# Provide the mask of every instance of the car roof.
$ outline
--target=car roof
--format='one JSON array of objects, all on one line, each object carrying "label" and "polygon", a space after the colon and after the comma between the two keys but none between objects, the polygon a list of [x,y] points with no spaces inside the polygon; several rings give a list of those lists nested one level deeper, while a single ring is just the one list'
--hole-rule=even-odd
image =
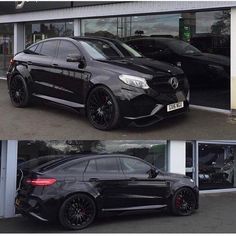
[{"label": "car roof", "polygon": [[126,42],[132,42],[144,40],[153,40],[163,42],[177,41],[181,41],[180,40],[175,38],[161,37],[142,37],[140,38],[132,39]]},{"label": "car roof", "polygon": [[97,36],[75,36],[71,37],[55,37],[49,38],[42,40],[39,41],[35,43],[35,44],[37,43],[49,41],[58,40],[77,40],[75,41],[84,40],[101,40],[108,41],[119,42],[119,40],[110,38],[103,37]]},{"label": "car roof", "polygon": [[[123,158],[131,158],[140,160],[140,158],[135,157],[133,156],[122,154],[76,154],[72,155],[64,155],[66,156],[59,155],[59,159],[55,159],[46,163],[45,163],[42,165],[40,165],[33,169],[33,171],[40,172],[44,172],[60,166],[70,162],[73,161],[80,160],[81,162],[83,161],[87,161],[95,159],[110,157]],[[145,161],[141,159],[143,161],[145,162]]]}]

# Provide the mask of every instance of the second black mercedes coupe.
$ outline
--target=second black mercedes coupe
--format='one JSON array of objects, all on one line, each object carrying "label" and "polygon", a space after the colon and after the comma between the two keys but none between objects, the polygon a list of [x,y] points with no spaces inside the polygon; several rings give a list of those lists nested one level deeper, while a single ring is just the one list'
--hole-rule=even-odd
[{"label": "second black mercedes coupe", "polygon": [[123,213],[167,208],[176,215],[185,216],[191,215],[198,207],[199,203],[199,191],[193,180],[189,177],[180,174],[166,173],[160,170],[143,160],[132,156],[118,154],[94,155],[96,154],[78,155],[70,156],[58,156],[39,158],[40,166],[36,165],[34,160],[29,161],[18,166],[18,194],[16,198],[16,207],[18,211],[25,216],[43,221],[59,221],[61,225],[69,229],[80,230],[90,225],[96,217],[100,217],[106,215],[119,214]]}]

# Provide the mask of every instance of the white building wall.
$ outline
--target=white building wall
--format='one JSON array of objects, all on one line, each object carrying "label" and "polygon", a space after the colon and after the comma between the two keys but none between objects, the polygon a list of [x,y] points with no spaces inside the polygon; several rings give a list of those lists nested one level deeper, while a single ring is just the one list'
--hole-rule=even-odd
[{"label": "white building wall", "polygon": [[24,48],[25,37],[24,36],[24,24],[22,23],[14,23],[14,54],[16,54],[18,52],[22,51]]},{"label": "white building wall", "polygon": [[231,107],[233,115],[236,115],[236,66],[235,68],[236,62],[236,8],[231,8],[231,62],[230,60],[231,66]]},{"label": "white building wall", "polygon": [[173,141],[168,141],[168,171],[174,173],[185,174],[186,155],[186,142],[184,141],[177,141],[171,140]]},{"label": "white building wall", "polygon": [[0,217],[6,217],[4,218],[13,217],[15,214],[15,207],[14,205],[16,193],[17,163],[17,141],[11,140],[7,141],[2,141],[2,148],[0,162],[1,160],[0,190]]},{"label": "white building wall", "polygon": [[60,9],[41,11],[30,12],[13,14],[5,15],[0,15],[0,22],[3,23],[18,22],[41,21],[46,20],[67,19],[80,18],[95,17],[112,16],[125,15],[138,14],[155,13],[172,12],[192,10],[211,9],[226,7],[236,7],[236,1],[134,1],[132,2],[127,2],[90,6],[85,6],[81,7]]}]

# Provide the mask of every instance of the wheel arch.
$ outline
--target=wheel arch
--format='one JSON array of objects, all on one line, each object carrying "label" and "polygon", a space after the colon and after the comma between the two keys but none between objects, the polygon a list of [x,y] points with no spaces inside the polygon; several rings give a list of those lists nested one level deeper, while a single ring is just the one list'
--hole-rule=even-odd
[{"label": "wheel arch", "polygon": [[[98,86],[104,87],[114,94],[114,92],[106,85],[102,83],[98,83],[96,84],[92,84],[94,85],[89,88],[85,97],[84,103],[85,107],[85,113],[87,117],[87,111],[86,113],[87,108],[86,110],[87,106],[87,101],[90,94],[95,88],[100,87]],[[116,97],[115,94],[114,96]]]},{"label": "wheel arch", "polygon": [[19,65],[17,66],[16,66],[10,77],[8,79],[8,86],[12,78],[14,78],[16,76],[21,76],[25,81],[31,93],[32,89],[32,86],[33,80],[29,72],[26,67],[27,66]]}]

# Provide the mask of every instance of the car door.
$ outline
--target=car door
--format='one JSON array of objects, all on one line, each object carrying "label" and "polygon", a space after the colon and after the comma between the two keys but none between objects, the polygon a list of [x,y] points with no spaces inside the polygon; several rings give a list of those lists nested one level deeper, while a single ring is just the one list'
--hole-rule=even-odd
[{"label": "car door", "polygon": [[125,176],[125,180],[126,184],[123,185],[124,187],[123,191],[126,196],[127,202],[127,207],[149,207],[150,205],[161,206],[166,204],[166,197],[170,190],[170,186],[169,182],[164,179],[162,175],[158,174],[158,171],[154,176],[152,171],[156,172],[155,171],[152,166],[141,160],[134,158],[122,157],[120,158],[121,166],[122,170]]},{"label": "car door", "polygon": [[57,49],[58,41],[59,40],[50,40],[38,44],[38,46],[36,50],[35,49],[35,54],[31,54],[27,61],[28,65],[28,69],[30,73],[32,79],[34,83],[33,84],[33,92],[37,95],[43,94],[44,95],[51,96],[53,90],[52,79],[52,70],[51,72],[53,58],[55,57]]},{"label": "car door", "polygon": [[107,157],[103,158],[94,159],[90,160],[84,174],[84,181],[88,182],[91,187],[96,190],[99,195],[99,200],[101,208],[105,211],[110,209],[111,210],[117,208],[123,207],[123,193],[122,195],[124,176],[119,164],[118,158],[114,157]]},{"label": "car door", "polygon": [[[81,66],[83,62],[76,62],[68,61],[68,55],[75,55],[78,57],[83,57],[78,47],[74,43],[67,40],[60,40],[60,42],[57,55],[54,59],[52,65],[53,63],[52,74],[52,82],[54,86],[54,91],[53,96],[60,99],[66,103],[69,102],[72,102],[67,104],[78,106],[83,104],[84,90],[84,85],[88,78],[87,73],[84,66]],[[77,105],[73,104],[77,102]]]}]

